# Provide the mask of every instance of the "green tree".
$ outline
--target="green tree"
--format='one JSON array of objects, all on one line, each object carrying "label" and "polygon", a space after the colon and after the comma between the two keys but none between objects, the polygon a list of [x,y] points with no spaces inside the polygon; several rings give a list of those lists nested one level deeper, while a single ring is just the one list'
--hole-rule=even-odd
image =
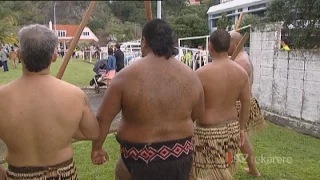
[{"label": "green tree", "polygon": [[267,20],[273,22],[277,22],[282,21],[284,30],[288,34],[289,38],[293,43],[296,48],[300,47],[309,49],[314,47],[320,44],[320,31],[316,24],[319,22],[320,16],[320,0],[310,0],[306,1],[302,0],[272,0],[268,8]]},{"label": "green tree", "polygon": [[[180,12],[180,16],[177,17],[173,20],[172,25],[177,37],[186,37],[201,36],[208,35],[209,33],[208,26],[207,13],[206,15],[207,6],[203,5],[197,5],[199,6],[194,6],[188,7],[184,9]],[[199,45],[203,45],[205,44],[205,40],[193,40],[191,41],[186,41],[185,44],[191,46],[195,47]]]},{"label": "green tree", "polygon": [[[259,16],[252,14],[245,14],[244,16],[243,14],[243,19],[241,23],[241,27],[243,27],[249,25],[253,26],[261,23],[261,18]],[[240,32],[244,34],[244,33],[248,32],[246,33],[250,33],[250,28],[247,28],[240,31]]]},{"label": "green tree", "polygon": [[[243,27],[249,25],[253,26],[258,24],[261,23],[261,18],[259,16],[252,14],[245,14],[244,16],[243,14],[243,19],[241,23],[241,27]],[[249,33],[250,36],[250,29],[252,28],[248,28],[240,30],[241,35],[242,34]],[[250,46],[250,41],[247,41],[245,45],[246,47]]]},{"label": "green tree", "polygon": [[222,13],[221,18],[218,20],[217,25],[218,29],[222,29],[226,30],[229,26],[230,29],[232,25],[232,22],[228,20],[227,16],[226,16],[227,14],[226,13]]}]

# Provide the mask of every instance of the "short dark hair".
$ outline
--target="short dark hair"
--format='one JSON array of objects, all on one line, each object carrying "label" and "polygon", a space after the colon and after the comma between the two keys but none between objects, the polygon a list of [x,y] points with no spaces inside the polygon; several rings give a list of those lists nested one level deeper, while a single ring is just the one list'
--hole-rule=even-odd
[{"label": "short dark hair", "polygon": [[231,38],[230,34],[226,31],[222,29],[219,29],[215,31],[210,35],[210,42],[212,45],[214,50],[219,53],[224,52],[228,52],[228,50],[230,46]]},{"label": "short dark hair", "polygon": [[174,45],[173,36],[173,31],[169,24],[164,21],[160,19],[155,19],[148,21],[144,26],[142,31],[142,35],[145,39],[148,45],[152,50],[155,55],[159,56],[163,56],[167,58],[168,59],[173,56]]},{"label": "short dark hair", "polygon": [[31,25],[25,27],[20,30],[18,34],[19,36],[20,48],[22,56],[22,59],[26,69],[30,72],[39,72],[49,67],[52,61],[52,56],[53,58],[58,42],[58,37],[54,32],[44,25],[35,24]]},{"label": "short dark hair", "polygon": [[287,37],[283,37],[282,41],[287,45],[289,45],[289,41]]},{"label": "short dark hair", "polygon": [[120,49],[120,45],[118,44],[117,44],[114,46],[118,49]]},{"label": "short dark hair", "polygon": [[113,55],[113,49],[112,48],[108,48],[108,53],[109,55]]}]

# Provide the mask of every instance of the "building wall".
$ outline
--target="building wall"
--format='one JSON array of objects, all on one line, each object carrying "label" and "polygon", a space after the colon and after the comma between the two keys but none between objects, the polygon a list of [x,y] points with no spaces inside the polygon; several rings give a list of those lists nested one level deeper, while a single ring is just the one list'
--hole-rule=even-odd
[{"label": "building wall", "polygon": [[[227,17],[231,19],[232,23],[235,25],[238,21],[240,15],[243,11],[244,14],[249,13],[255,13],[261,15],[259,16],[263,16],[263,13],[266,12],[267,7],[256,7],[256,9],[249,9],[249,7],[262,5],[264,4],[268,4],[269,1],[264,1],[264,0],[260,2],[254,2],[247,4],[239,6],[221,10],[217,11],[213,13],[208,13],[208,19],[209,29],[211,32],[217,29],[217,27],[212,27],[213,19],[217,24],[218,19],[222,18],[220,17],[222,16],[217,16],[217,14],[222,14],[220,13],[225,12],[227,13]],[[227,2],[223,2],[225,3],[229,3],[229,1]],[[219,5],[215,5],[217,6],[221,5],[220,3]],[[231,12],[233,13],[230,13]]]},{"label": "building wall", "polygon": [[250,57],[254,67],[254,76],[253,93],[257,98],[262,109],[265,110],[267,119],[284,126],[292,128],[300,132],[320,138],[320,55],[320,51],[306,50],[300,50],[287,52],[280,49],[281,32],[281,24],[264,24],[252,28],[250,40]]}]

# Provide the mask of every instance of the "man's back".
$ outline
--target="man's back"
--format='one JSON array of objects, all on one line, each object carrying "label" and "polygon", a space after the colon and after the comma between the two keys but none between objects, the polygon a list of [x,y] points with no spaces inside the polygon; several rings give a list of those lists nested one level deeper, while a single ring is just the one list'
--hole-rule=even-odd
[{"label": "man's back", "polygon": [[207,125],[215,124],[219,122],[226,121],[237,117],[237,112],[235,104],[242,90],[247,83],[248,77],[246,73],[239,65],[234,62],[230,60],[216,60],[204,67],[199,69],[197,73],[202,83],[204,89],[205,95],[205,112],[203,118],[199,122],[200,124]]},{"label": "man's back", "polygon": [[136,62],[118,74],[119,78],[123,79],[122,84],[123,91],[122,100],[122,104],[123,122],[120,126],[118,133],[118,138],[134,142],[156,142],[182,138],[192,135],[193,131],[193,122],[191,118],[192,111],[194,104],[198,102],[202,87],[200,82],[193,71],[185,65],[173,58],[167,59],[154,56],[148,56]]},{"label": "man's back", "polygon": [[234,62],[236,62],[238,64],[246,71],[249,78],[249,79],[250,91],[253,84],[253,77],[254,79],[253,70],[253,65],[249,58],[249,56],[245,51],[241,51],[243,52],[240,52],[238,56],[235,58]]},{"label": "man's back", "polygon": [[[78,129],[83,115],[84,97],[84,93],[78,88],[48,75],[35,75],[32,77],[23,77],[0,88],[0,94],[1,98],[0,109],[1,118],[4,119],[0,123],[0,137],[6,144],[8,148],[7,160],[10,165],[21,167],[24,166],[46,166],[58,164],[72,158],[73,154],[73,150],[70,142]],[[92,124],[87,127],[91,128]]]}]

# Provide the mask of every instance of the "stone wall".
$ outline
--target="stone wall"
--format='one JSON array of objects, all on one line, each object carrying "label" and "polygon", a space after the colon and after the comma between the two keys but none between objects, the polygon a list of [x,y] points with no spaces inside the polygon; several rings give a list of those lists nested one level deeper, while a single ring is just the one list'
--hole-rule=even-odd
[{"label": "stone wall", "polygon": [[280,32],[281,28],[281,24],[262,24],[251,28],[250,47],[250,57],[254,66],[254,78],[253,93],[257,98],[261,107],[265,112],[267,119],[281,125],[292,128],[299,132],[311,135],[320,138],[320,50],[293,50],[289,52],[280,50],[281,34]]}]

